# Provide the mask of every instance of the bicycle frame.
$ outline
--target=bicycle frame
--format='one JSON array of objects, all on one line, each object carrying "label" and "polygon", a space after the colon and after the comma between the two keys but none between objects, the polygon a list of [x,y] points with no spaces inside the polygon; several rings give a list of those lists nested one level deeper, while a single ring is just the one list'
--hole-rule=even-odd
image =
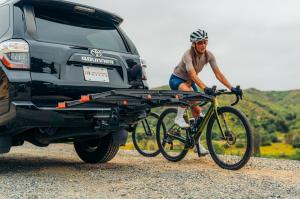
[{"label": "bicycle frame", "polygon": [[[193,136],[194,140],[199,140],[200,137],[202,133],[210,118],[215,114],[216,120],[221,132],[223,137],[225,138],[226,137],[222,127],[221,124],[220,119],[218,115],[218,109],[219,105],[216,95],[210,103],[212,103],[211,104],[202,122],[197,128],[196,132]],[[201,103],[197,103],[192,105],[191,104],[190,109],[192,108],[192,107],[201,105]],[[190,119],[188,115],[188,122],[189,120]]]},{"label": "bicycle frame", "polygon": [[[193,134],[191,134],[191,131],[188,131],[188,136],[192,135],[192,137],[194,141],[198,141],[206,125],[211,117],[215,114],[218,125],[224,138],[225,138],[225,135],[223,129],[221,125],[219,116],[217,111],[219,106],[218,103],[217,97],[214,97],[211,101],[203,103],[196,103],[189,106],[186,111],[190,109],[192,109],[192,107],[198,106],[202,106],[206,104],[207,103],[211,103],[209,108],[202,122],[197,128],[196,132],[193,132]],[[183,136],[173,135],[168,135],[173,139],[175,139],[181,142],[186,144],[187,142],[186,138],[181,137]],[[186,113],[187,118],[187,121],[190,121],[190,117],[188,113]],[[188,147],[193,147],[193,146],[195,143],[193,142],[192,146],[190,146]],[[174,126],[170,127],[173,128],[173,127]]]}]

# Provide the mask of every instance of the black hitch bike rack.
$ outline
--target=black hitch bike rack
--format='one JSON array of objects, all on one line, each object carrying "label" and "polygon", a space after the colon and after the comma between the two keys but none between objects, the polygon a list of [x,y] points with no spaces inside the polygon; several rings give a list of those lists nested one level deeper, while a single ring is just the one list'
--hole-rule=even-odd
[{"label": "black hitch bike rack", "polygon": [[189,106],[189,102],[198,101],[208,102],[213,100],[213,97],[205,94],[196,92],[188,91],[181,91],[159,90],[153,90],[131,89],[121,89],[117,90],[113,90],[105,92],[92,94],[82,95],[80,99],[76,100],[60,102],[55,109],[67,110],[72,107],[75,107],[82,104],[95,102],[108,105],[110,104],[117,105],[123,108],[136,109],[136,110],[141,109],[153,108],[163,106],[181,105],[185,106]]}]

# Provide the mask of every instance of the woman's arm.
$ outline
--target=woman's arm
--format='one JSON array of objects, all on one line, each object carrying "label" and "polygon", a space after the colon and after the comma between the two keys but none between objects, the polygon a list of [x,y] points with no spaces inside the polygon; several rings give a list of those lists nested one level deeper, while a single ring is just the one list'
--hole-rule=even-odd
[{"label": "woman's arm", "polygon": [[217,79],[230,90],[233,88],[231,87],[233,87],[223,74],[218,67],[212,67],[212,69]]},{"label": "woman's arm", "polygon": [[189,77],[203,90],[207,87],[206,86],[200,79],[196,73],[197,72],[193,69],[195,68],[190,69],[188,72],[187,71]]}]

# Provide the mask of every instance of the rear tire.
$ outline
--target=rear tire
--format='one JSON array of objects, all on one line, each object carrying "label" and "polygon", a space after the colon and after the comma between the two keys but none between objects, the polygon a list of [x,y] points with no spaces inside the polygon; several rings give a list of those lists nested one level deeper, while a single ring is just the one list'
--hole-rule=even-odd
[{"label": "rear tire", "polygon": [[113,139],[111,134],[108,135],[102,138],[96,139],[91,140],[79,141],[74,142],[74,147],[76,152],[80,158],[82,160],[87,163],[95,164],[98,163],[104,163],[109,161],[113,159],[117,153],[119,149],[119,145],[114,143],[113,144]]}]

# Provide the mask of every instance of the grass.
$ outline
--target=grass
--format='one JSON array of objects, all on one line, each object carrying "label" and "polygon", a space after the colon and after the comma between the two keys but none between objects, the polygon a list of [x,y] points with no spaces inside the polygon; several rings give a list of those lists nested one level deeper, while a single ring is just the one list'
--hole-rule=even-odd
[{"label": "grass", "polygon": [[119,147],[122,149],[127,150],[135,150],[134,146],[132,142],[128,142],[124,145],[126,146]]},{"label": "grass", "polygon": [[292,147],[293,146],[285,143],[273,143],[269,146],[262,146],[260,147],[261,157],[265,157],[282,158],[288,158],[292,156],[296,153],[296,149]]}]

